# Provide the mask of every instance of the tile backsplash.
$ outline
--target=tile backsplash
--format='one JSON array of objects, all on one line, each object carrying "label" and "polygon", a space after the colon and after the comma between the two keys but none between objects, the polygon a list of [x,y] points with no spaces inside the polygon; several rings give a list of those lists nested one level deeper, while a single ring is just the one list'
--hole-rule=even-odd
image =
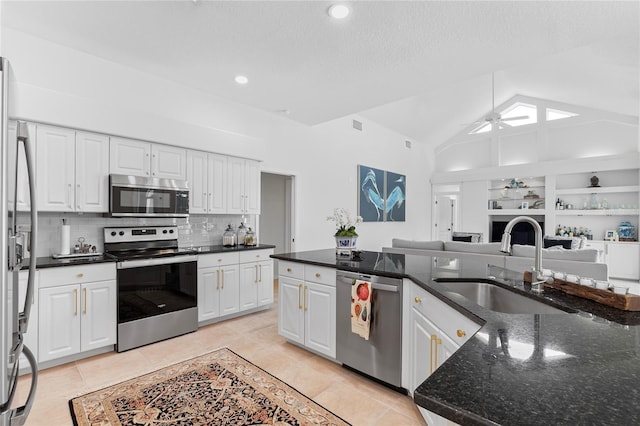
[{"label": "tile backsplash", "polygon": [[[222,244],[222,236],[229,223],[236,229],[243,219],[247,226],[256,229],[256,216],[250,215],[243,217],[239,215],[193,215],[188,218],[117,218],[107,217],[100,214],[81,214],[40,212],[38,216],[38,238],[37,257],[46,257],[60,252],[61,229],[62,219],[66,219],[71,231],[71,244],[75,245],[79,237],[84,237],[86,243],[96,246],[98,252],[102,252],[104,247],[103,227],[157,225],[178,225],[178,241],[180,247],[186,247]],[[17,221],[20,224],[30,223],[28,214],[18,214]]]}]

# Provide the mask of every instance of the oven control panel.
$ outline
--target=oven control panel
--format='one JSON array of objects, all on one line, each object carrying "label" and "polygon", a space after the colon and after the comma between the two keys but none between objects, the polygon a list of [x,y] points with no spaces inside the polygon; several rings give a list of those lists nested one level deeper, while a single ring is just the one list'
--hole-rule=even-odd
[{"label": "oven control panel", "polygon": [[177,226],[173,225],[168,226],[147,226],[125,227],[104,227],[104,239],[105,243],[136,242],[143,241],[178,240],[178,231]]}]

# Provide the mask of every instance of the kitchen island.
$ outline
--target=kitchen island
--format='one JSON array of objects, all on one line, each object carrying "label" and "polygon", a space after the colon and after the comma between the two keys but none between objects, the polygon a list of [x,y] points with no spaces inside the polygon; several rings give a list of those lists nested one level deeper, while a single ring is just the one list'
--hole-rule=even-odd
[{"label": "kitchen island", "polygon": [[[549,289],[541,296],[531,293],[529,285],[522,281],[523,271],[508,271],[495,266],[453,257],[441,258],[372,252],[361,252],[359,260],[336,258],[334,249],[273,255],[277,259],[360,273],[405,279],[405,285],[413,283],[465,316],[481,324],[480,329],[414,390],[413,396],[417,405],[459,424],[609,424],[640,424],[640,408],[638,404],[640,372],[640,313],[622,311]],[[558,313],[538,314],[508,314],[485,308],[451,291],[452,282],[462,281],[490,282],[560,309]],[[408,349],[403,342],[403,351]]]}]

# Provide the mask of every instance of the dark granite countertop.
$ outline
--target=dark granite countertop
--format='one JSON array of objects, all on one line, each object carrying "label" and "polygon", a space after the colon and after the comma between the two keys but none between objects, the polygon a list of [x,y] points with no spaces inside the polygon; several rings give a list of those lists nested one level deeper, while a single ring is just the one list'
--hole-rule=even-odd
[{"label": "dark granite countertop", "polygon": [[[87,257],[59,259],[55,259],[51,257],[37,257],[36,264],[38,269],[54,267],[69,266],[85,265],[110,262],[115,262],[115,259],[108,255],[103,255]],[[225,247],[221,245],[199,246],[193,248],[194,254],[200,254],[247,251],[265,249],[274,249],[274,245],[263,244],[255,246],[247,246]],[[28,269],[30,259],[26,259],[21,269]]]},{"label": "dark granite countertop", "polygon": [[[472,337],[423,383],[414,392],[415,403],[431,411],[462,425],[525,424],[529,425],[592,424],[621,425],[640,424],[640,312],[623,311],[563,293],[554,289],[546,289],[542,297],[530,292],[530,286],[522,281],[523,272],[507,270],[475,260],[439,257],[403,255],[362,251],[360,261],[336,259],[334,249],[314,251],[273,255],[277,259],[331,267],[359,273],[408,278],[460,312],[482,324],[480,330]],[[484,308],[455,293],[448,292],[447,281],[461,281],[478,280],[493,283],[567,311],[556,314],[506,314]]]}]

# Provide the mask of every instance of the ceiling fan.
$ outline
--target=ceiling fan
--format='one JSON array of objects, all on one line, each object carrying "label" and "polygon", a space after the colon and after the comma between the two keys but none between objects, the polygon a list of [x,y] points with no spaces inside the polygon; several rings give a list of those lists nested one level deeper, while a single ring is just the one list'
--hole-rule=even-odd
[{"label": "ceiling fan", "polygon": [[484,120],[478,121],[472,124],[478,124],[487,123],[494,124],[500,129],[508,127],[512,127],[507,121],[514,121],[527,119],[530,117],[526,115],[510,117],[503,118],[500,113],[495,111],[495,79],[493,71],[491,75],[492,83],[492,108],[491,112],[486,115]]}]

